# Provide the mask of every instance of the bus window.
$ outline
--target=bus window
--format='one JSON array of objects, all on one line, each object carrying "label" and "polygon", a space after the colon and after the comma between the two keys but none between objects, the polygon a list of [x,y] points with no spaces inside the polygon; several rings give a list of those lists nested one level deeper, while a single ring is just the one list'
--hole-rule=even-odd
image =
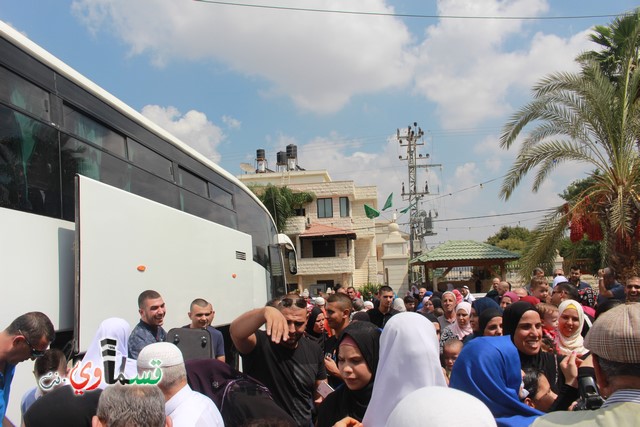
[{"label": "bus window", "polygon": [[178,189],[174,184],[160,178],[136,167],[132,167],[131,184],[131,192],[138,195],[176,209],[180,209],[179,202]]},{"label": "bus window", "polygon": [[63,214],[63,218],[72,221],[75,215],[74,200],[74,178],[77,173],[108,184],[118,188],[130,191],[131,183],[131,166],[124,161],[74,138],[69,137],[63,134],[61,150],[62,172]]},{"label": "bus window", "polygon": [[181,189],[180,192],[182,210],[193,215],[203,218],[230,228],[237,229],[236,213],[220,206],[207,199],[205,199],[187,191]]},{"label": "bus window", "polygon": [[172,181],[173,179],[172,165],[171,161],[135,141],[131,139],[128,139],[128,149],[129,159],[138,166],[165,179]]},{"label": "bus window", "polygon": [[126,158],[125,147],[125,138],[121,135],[101,124],[77,111],[65,104],[63,107],[63,127],[71,133],[102,148],[123,158]]},{"label": "bus window", "polygon": [[27,116],[0,105],[0,206],[59,218],[60,212],[60,193],[58,155],[58,144],[55,129],[48,126]]},{"label": "bus window", "polygon": [[50,104],[49,93],[4,68],[0,67],[0,99],[21,109],[46,122],[50,122]]},{"label": "bus window", "polygon": [[228,209],[233,210],[234,208],[233,199],[233,195],[219,187],[209,182],[209,190],[210,198],[216,203]]},{"label": "bus window", "polygon": [[238,229],[243,232],[251,235],[254,249],[253,260],[267,269],[270,269],[269,260],[269,255],[266,248],[273,243],[273,238],[277,235],[277,231],[267,212],[262,209],[261,205],[250,196],[238,187],[234,198],[236,205],[236,211],[238,219]]},{"label": "bus window", "polygon": [[178,184],[184,188],[203,197],[208,197],[208,191],[207,182],[203,179],[190,172],[180,167],[178,169]]}]

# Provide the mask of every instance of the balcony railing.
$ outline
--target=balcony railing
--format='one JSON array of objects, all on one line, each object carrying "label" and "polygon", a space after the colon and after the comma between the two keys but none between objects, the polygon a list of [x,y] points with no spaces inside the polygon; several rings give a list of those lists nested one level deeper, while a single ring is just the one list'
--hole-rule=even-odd
[{"label": "balcony railing", "polygon": [[348,273],[353,272],[355,268],[354,259],[353,257],[319,257],[315,258],[300,258],[298,261],[298,274],[310,275],[313,274],[325,274]]}]

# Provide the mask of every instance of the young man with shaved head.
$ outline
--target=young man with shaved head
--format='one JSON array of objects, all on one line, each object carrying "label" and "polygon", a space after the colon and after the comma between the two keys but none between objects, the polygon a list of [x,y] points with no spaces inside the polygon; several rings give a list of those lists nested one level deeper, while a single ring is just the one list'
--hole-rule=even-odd
[{"label": "young man with shaved head", "polygon": [[225,362],[225,356],[224,339],[222,333],[210,325],[213,320],[215,315],[212,304],[201,298],[197,298],[190,304],[190,310],[187,314],[192,323],[184,326],[184,328],[201,329],[206,329],[211,336],[214,357],[220,361]]}]

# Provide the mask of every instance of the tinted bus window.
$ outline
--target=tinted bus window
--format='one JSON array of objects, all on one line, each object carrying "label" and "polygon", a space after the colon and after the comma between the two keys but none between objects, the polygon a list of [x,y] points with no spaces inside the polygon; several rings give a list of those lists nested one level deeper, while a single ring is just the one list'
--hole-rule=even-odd
[{"label": "tinted bus window", "polygon": [[77,173],[105,183],[124,190],[131,191],[131,166],[121,159],[100,150],[86,143],[63,134],[61,148],[62,172],[63,214],[64,219],[73,221],[75,216],[74,199],[74,178]]},{"label": "tinted bus window", "polygon": [[264,211],[252,197],[245,193],[238,187],[237,191],[235,195],[236,211],[238,219],[238,229],[243,232],[251,235],[252,239],[254,252],[253,257],[254,261],[268,269],[270,268],[267,247],[271,244],[277,233],[268,214]]},{"label": "tinted bus window", "polygon": [[213,201],[222,206],[228,209],[234,210],[233,195],[219,187],[209,182],[209,191],[210,197]]},{"label": "tinted bus window", "polygon": [[101,124],[75,110],[67,105],[63,105],[63,128],[76,136],[92,143],[112,153],[124,158],[126,157],[125,146],[125,138],[121,135]]},{"label": "tinted bus window", "polygon": [[0,99],[21,109],[46,122],[50,122],[50,100],[48,92],[34,85],[4,68],[0,67]]},{"label": "tinted bus window", "polygon": [[131,186],[131,192],[141,196],[176,209],[180,209],[178,189],[175,185],[136,167],[132,167]]},{"label": "tinted bus window", "polygon": [[27,116],[0,105],[0,206],[59,218],[60,212],[60,188],[57,132],[52,128]]},{"label": "tinted bus window", "polygon": [[208,189],[207,182],[203,179],[191,173],[180,167],[178,169],[178,184],[190,191],[199,195],[203,197],[208,197]]},{"label": "tinted bus window", "polygon": [[217,223],[230,228],[237,229],[237,222],[236,213],[217,205],[211,201],[184,190],[180,190],[180,194],[183,211],[191,214]]},{"label": "tinted bus window", "polygon": [[171,161],[133,140],[129,139],[128,142],[128,149],[129,159],[137,165],[146,170],[168,180],[173,180],[172,165]]}]

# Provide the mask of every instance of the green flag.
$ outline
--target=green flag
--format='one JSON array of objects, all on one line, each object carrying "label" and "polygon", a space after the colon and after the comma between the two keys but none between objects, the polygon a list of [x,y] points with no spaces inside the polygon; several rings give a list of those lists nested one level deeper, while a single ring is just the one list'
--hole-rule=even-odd
[{"label": "green flag", "polygon": [[403,213],[407,213],[415,204],[417,204],[418,201],[416,200],[415,202],[411,204],[406,208],[400,211],[400,213],[405,214]]},{"label": "green flag", "polygon": [[391,207],[392,207],[392,201],[393,193],[391,193],[388,197],[382,209],[383,211]]},{"label": "green flag", "polygon": [[364,207],[366,216],[370,219],[373,219],[379,216],[380,214],[381,213],[377,210],[365,204]]}]

